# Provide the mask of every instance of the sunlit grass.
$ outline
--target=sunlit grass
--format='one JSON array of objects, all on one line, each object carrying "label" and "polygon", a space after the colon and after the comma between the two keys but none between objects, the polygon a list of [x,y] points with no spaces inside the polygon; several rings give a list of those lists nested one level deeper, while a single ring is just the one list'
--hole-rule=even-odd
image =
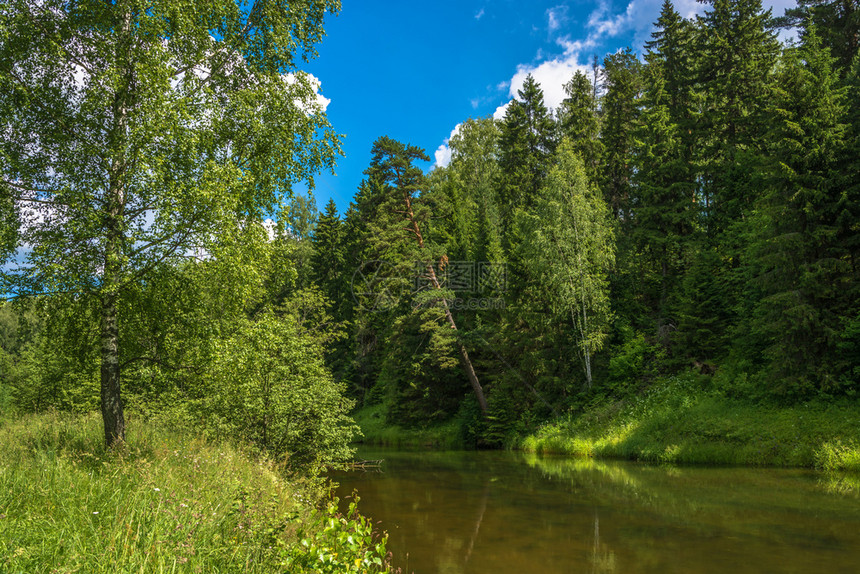
[{"label": "sunlit grass", "polygon": [[826,470],[860,470],[860,413],[852,404],[813,403],[791,406],[765,406],[741,402],[691,387],[688,381],[672,379],[657,385],[644,395],[620,403],[610,403],[579,416],[547,424],[535,433],[524,438],[518,446],[530,452],[588,457],[619,458],[664,463],[815,467]]},{"label": "sunlit grass", "polygon": [[210,444],[201,439],[138,420],[130,420],[127,446],[111,450],[105,449],[99,416],[76,417],[54,414],[0,421],[0,572],[273,572],[296,555],[300,530],[313,541],[308,524],[311,508],[308,498],[319,495],[318,488],[286,480],[273,464],[253,458],[236,446]]}]

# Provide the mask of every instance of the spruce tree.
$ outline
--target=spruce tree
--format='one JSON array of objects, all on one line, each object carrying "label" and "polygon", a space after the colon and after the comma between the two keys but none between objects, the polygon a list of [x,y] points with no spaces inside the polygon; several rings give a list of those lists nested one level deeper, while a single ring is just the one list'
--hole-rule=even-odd
[{"label": "spruce tree", "polygon": [[816,30],[815,34],[819,37],[823,47],[828,48],[835,59],[835,67],[844,74],[848,72],[856,55],[860,49],[860,0],[799,0],[796,7],[787,9],[784,17],[776,19],[780,26],[787,27],[801,27],[801,39],[806,37],[812,27]]},{"label": "spruce tree", "polygon": [[707,219],[707,226],[712,235],[720,234],[748,213],[755,200],[751,178],[755,171],[751,164],[755,162],[767,127],[766,111],[772,86],[772,74],[780,46],[772,29],[770,11],[763,11],[760,0],[712,0],[710,9],[699,19],[700,32],[698,36],[698,77],[703,93],[703,107],[700,126],[700,193]]},{"label": "spruce tree", "polygon": [[646,64],[642,71],[643,91],[640,120],[636,132],[636,142],[633,154],[635,170],[634,181],[637,197],[630,233],[633,243],[642,256],[638,260],[639,287],[659,338],[664,344],[668,343],[668,335],[678,325],[673,305],[677,302],[685,256],[690,253],[695,217],[695,176],[692,164],[693,154],[691,137],[693,88],[690,69],[689,23],[679,17],[670,1],[666,0],[652,36],[653,40],[647,43]]},{"label": "spruce tree", "polygon": [[844,198],[837,174],[838,160],[845,143],[844,96],[833,60],[813,29],[806,34],[801,48],[787,50],[780,68],[774,97],[772,129],[768,135],[770,163],[766,195],[761,198],[757,221],[758,238],[752,247],[755,282],[761,298],[755,310],[753,329],[759,338],[770,380],[782,392],[805,393],[816,387],[831,391],[837,379],[833,370],[838,358],[837,346],[842,316],[843,292],[851,286],[850,251],[839,241],[838,222]]},{"label": "spruce tree", "polygon": [[631,154],[638,110],[638,100],[641,89],[640,63],[631,49],[627,49],[608,56],[604,59],[603,86],[605,93],[602,100],[603,123],[601,137],[605,151],[604,155],[601,185],[604,196],[614,216],[621,220],[629,219],[632,188],[631,183],[632,173]]},{"label": "spruce tree", "polygon": [[665,88],[664,70],[659,62],[647,57],[649,61],[643,72],[645,86],[641,122],[636,132],[636,145],[634,153],[635,174],[633,179],[637,192],[637,200],[629,233],[637,250],[643,256],[638,259],[640,286],[655,325],[655,332],[665,344],[669,333],[677,324],[669,308],[677,295],[678,283],[684,267],[684,258],[693,230],[694,206],[694,185],[688,160],[685,156],[681,130],[671,114],[670,99]]},{"label": "spruce tree", "polygon": [[555,148],[554,135],[555,127],[549,112],[544,104],[543,91],[531,75],[527,75],[522,88],[518,92],[519,99],[512,100],[508,107],[501,127],[500,147],[501,184],[499,190],[503,224],[506,229],[512,220],[513,214],[518,208],[526,208],[534,203],[547,172],[550,158]]},{"label": "spruce tree", "polygon": [[583,161],[588,177],[592,182],[596,184],[603,153],[603,145],[599,138],[600,124],[598,113],[598,104],[595,94],[594,86],[583,72],[577,71],[564,88],[567,97],[562,102],[558,111],[561,136],[567,138]]},{"label": "spruce tree", "polygon": [[330,199],[318,220],[311,239],[314,250],[311,261],[314,281],[324,294],[333,304],[335,310],[339,309],[348,295],[345,288],[344,281],[347,271],[345,267],[344,225],[339,216],[334,200]]},{"label": "spruce tree", "polygon": [[697,220],[700,229],[684,283],[684,294],[678,311],[681,318],[676,340],[683,343],[679,350],[698,363],[718,361],[727,356],[733,334],[739,333],[738,322],[748,315],[752,298],[744,291],[747,281],[743,257],[747,249],[752,224],[750,217],[763,188],[761,174],[766,154],[765,145],[774,68],[779,50],[769,11],[763,11],[759,0],[713,0],[703,16],[697,20],[695,65],[698,90],[694,101],[699,110],[692,131],[695,147]]},{"label": "spruce tree", "polygon": [[348,341],[351,351],[346,355],[352,358],[343,368],[346,376],[353,384],[353,394],[364,402],[368,401],[368,394],[377,381],[384,351],[381,342],[381,334],[385,326],[384,315],[375,311],[375,305],[368,304],[364,296],[366,292],[375,288],[371,279],[377,271],[377,255],[371,251],[369,243],[371,236],[370,223],[377,215],[382,194],[378,186],[367,180],[363,180],[345,214],[343,224],[344,281],[349,287],[342,300],[342,312],[338,318],[348,323]]},{"label": "spruce tree", "polygon": [[683,154],[690,167],[691,172],[687,177],[693,180],[692,165],[695,160],[695,139],[694,132],[697,113],[695,35],[695,30],[691,22],[681,17],[670,0],[664,0],[660,16],[655,23],[655,30],[651,33],[652,39],[646,43],[646,60],[649,66],[659,66],[665,97],[665,103],[671,121],[677,125]]}]

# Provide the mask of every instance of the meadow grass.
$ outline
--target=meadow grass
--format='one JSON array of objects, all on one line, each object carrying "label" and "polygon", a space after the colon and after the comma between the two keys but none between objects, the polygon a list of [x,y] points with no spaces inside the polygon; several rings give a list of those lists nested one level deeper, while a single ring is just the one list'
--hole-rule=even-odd
[{"label": "meadow grass", "polygon": [[315,511],[313,504],[323,490],[319,481],[287,480],[280,468],[233,445],[209,443],[199,437],[131,417],[126,444],[110,450],[104,447],[100,416],[75,416],[55,413],[0,419],[0,571],[9,573],[192,572],[374,572],[386,570],[384,540],[372,532],[371,525],[351,508],[349,517],[340,515],[334,503]]},{"label": "meadow grass", "polygon": [[754,404],[703,391],[693,380],[681,377],[663,380],[642,395],[589,408],[582,414],[546,424],[536,432],[521,439],[516,447],[529,452],[603,458],[617,458],[664,463],[808,467],[830,470],[860,471],[860,409],[853,403],[813,402],[788,406]]}]

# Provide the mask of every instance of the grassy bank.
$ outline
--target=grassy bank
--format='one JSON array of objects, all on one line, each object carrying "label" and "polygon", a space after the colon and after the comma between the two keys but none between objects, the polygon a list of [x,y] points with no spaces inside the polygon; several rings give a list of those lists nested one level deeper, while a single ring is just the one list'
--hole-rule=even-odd
[{"label": "grassy bank", "polygon": [[379,404],[364,407],[354,412],[352,416],[361,429],[363,436],[361,443],[368,445],[413,448],[425,447],[451,450],[464,448],[459,422],[455,418],[435,425],[428,425],[422,428],[405,428],[395,425],[388,424],[385,419],[384,406]]},{"label": "grassy bank", "polygon": [[0,420],[0,571],[9,573],[62,572],[387,572],[385,541],[372,534],[372,525],[352,508],[346,516],[338,514],[333,503],[314,509],[325,488],[317,481],[285,478],[279,468],[228,444],[214,444],[161,426],[132,418],[126,447],[105,450],[99,417],[50,414]]},{"label": "grassy bank", "polygon": [[811,467],[823,469],[860,471],[860,408],[853,402],[829,403],[813,402],[790,406],[751,404],[701,388],[694,377],[670,378],[656,385],[643,395],[623,401],[607,401],[589,408],[582,414],[545,425],[533,434],[518,441],[516,447],[529,452],[562,454],[585,457],[616,458],[665,463]]}]

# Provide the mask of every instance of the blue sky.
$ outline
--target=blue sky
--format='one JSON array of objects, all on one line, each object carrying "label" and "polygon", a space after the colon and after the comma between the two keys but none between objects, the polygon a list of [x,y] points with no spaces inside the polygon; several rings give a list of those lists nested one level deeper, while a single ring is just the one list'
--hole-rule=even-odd
[{"label": "blue sky", "polygon": [[[347,208],[368,164],[373,141],[382,134],[425,148],[431,159],[424,168],[446,161],[445,142],[459,123],[471,117],[499,116],[528,73],[532,73],[542,86],[547,103],[552,107],[562,99],[562,86],[578,68],[588,69],[593,55],[600,57],[629,45],[639,52],[659,14],[662,0],[603,1],[441,0],[425,3],[407,1],[344,0],[340,15],[325,18],[326,37],[318,47],[319,56],[302,67],[320,80],[322,94],[330,101],[326,112],[337,133],[343,134],[344,157],[339,159],[335,174],[320,174],[315,193],[320,210],[333,197],[341,213]],[[688,18],[704,8],[694,0],[675,0],[676,9]],[[764,0],[780,16],[793,0]]]}]

